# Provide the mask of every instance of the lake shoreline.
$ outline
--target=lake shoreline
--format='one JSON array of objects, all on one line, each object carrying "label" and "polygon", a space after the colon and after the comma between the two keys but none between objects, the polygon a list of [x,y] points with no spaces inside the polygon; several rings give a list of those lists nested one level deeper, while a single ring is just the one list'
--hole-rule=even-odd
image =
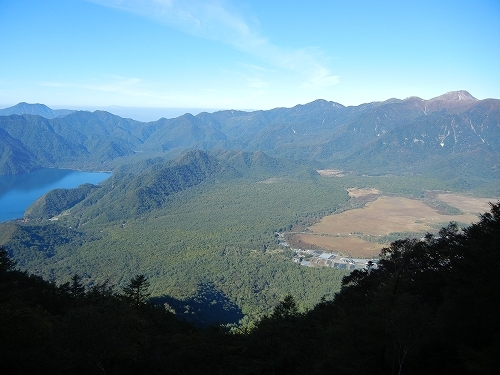
[{"label": "lake shoreline", "polygon": [[42,168],[34,171],[15,175],[4,175],[0,176],[0,222],[17,221],[24,220],[24,214],[27,208],[43,195],[52,190],[60,188],[69,189],[75,188],[85,183],[89,183],[97,185],[111,176],[112,172],[101,171],[97,172],[92,172],[66,168]]}]

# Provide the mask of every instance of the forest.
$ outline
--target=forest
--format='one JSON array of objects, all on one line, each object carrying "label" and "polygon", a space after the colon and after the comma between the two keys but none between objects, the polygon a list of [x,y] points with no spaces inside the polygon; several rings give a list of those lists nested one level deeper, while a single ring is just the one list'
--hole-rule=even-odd
[{"label": "forest", "polygon": [[[112,171],[111,177],[98,185],[85,184],[75,189],[56,189],[43,196],[27,210],[23,219],[0,224],[1,269],[0,320],[1,338],[0,371],[4,373],[116,374],[139,373],[213,374],[434,373],[490,373],[497,365],[493,352],[498,351],[497,286],[498,204],[480,222],[462,230],[455,223],[422,238],[422,233],[394,232],[372,239],[387,245],[375,266],[349,273],[340,269],[304,267],[292,262],[293,251],[277,243],[277,233],[303,231],[326,216],[365,206],[366,199],[349,196],[349,189],[374,189],[384,195],[418,199],[447,214],[461,211],[429,196],[448,191],[498,197],[498,100],[458,103],[443,100],[425,101],[413,99],[345,107],[321,100],[302,106],[255,112],[228,111],[143,123],[102,112],[74,112],[56,119],[24,114],[0,116],[0,145],[3,149],[0,174],[22,173],[42,167],[71,168]],[[337,177],[324,177],[317,172],[325,168],[342,169]],[[421,105],[434,105],[432,112],[423,114]]]},{"label": "forest", "polygon": [[496,372],[500,363],[499,289],[500,201],[473,224],[463,229],[451,223],[434,235],[429,234],[423,239],[404,239],[396,241],[382,251],[378,266],[355,271],[343,277],[340,290],[330,298],[324,298],[310,309],[301,310],[294,295],[285,295],[275,307],[250,326],[215,325],[202,329],[178,320],[168,307],[150,298],[150,283],[146,276],[138,273],[119,288],[106,282],[85,286],[80,275],[74,274],[64,283],[55,283],[19,270],[5,249],[0,250],[0,371],[5,374],[265,374],[451,374],[490,374]]},{"label": "forest", "polygon": [[[278,244],[275,233],[289,230],[294,227],[304,228],[326,215],[362,206],[365,201],[349,197],[348,187],[374,187],[387,194],[421,198],[424,187],[431,190],[446,189],[448,182],[421,176],[399,176],[324,178],[302,166],[268,157],[258,153],[225,153],[222,159],[195,151],[174,162],[163,160],[149,161],[145,169],[142,163],[124,167],[105,182],[93,188],[84,185],[78,189],[48,192],[27,211],[28,222],[0,223],[0,243],[14,258],[21,269],[56,282],[67,282],[72,274],[80,275],[85,286],[108,282],[122,288],[134,274],[143,274],[151,281],[150,290],[154,298],[172,298],[185,304],[173,303],[188,321],[207,320],[207,310],[197,311],[199,307],[186,310],[181,306],[190,305],[208,284],[214,294],[235,304],[237,308],[222,311],[239,312],[228,316],[234,317],[247,316],[240,324],[248,324],[268,313],[287,295],[295,296],[300,312],[311,308],[324,297],[330,298],[339,289],[346,270],[303,267],[292,262],[293,252]],[[61,207],[66,209],[54,220],[46,219]],[[218,322],[215,314],[209,312],[209,322]],[[238,324],[239,319],[225,321]],[[76,202],[73,206],[63,202]]]}]

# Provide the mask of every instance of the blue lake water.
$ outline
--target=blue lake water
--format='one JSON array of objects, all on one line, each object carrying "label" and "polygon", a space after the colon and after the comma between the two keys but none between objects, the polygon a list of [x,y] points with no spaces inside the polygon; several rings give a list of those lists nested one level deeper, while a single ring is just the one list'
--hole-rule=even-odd
[{"label": "blue lake water", "polygon": [[34,201],[47,192],[53,189],[60,188],[75,188],[82,184],[87,183],[97,184],[108,178],[112,174],[104,172],[85,172],[72,170],[58,169],[41,169],[30,173],[8,176],[0,176],[0,222],[6,221],[23,217],[25,211]]}]

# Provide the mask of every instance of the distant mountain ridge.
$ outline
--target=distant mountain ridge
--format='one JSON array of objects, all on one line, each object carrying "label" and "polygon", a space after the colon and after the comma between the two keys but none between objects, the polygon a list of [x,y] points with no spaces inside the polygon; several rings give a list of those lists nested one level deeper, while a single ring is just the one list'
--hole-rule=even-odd
[{"label": "distant mountain ridge", "polygon": [[43,104],[29,104],[25,102],[21,102],[14,106],[4,109],[0,109],[0,116],[6,116],[14,114],[17,115],[22,115],[27,114],[34,115],[38,115],[48,119],[65,116],[75,111],[72,110],[64,109],[54,110]]},{"label": "distant mountain ridge", "polygon": [[[173,158],[191,150],[241,150],[249,152],[260,151],[274,157],[300,161],[318,162],[325,166],[345,169],[361,173],[426,173],[433,171],[478,176],[488,178],[499,178],[500,142],[500,99],[478,100],[465,90],[450,92],[428,100],[413,97],[375,102],[347,107],[335,102],[320,100],[290,108],[276,108],[271,110],[250,112],[229,110],[211,113],[203,112],[195,116],[187,114],[176,118],[145,122],[122,118],[103,111],[75,111],[60,117],[49,118],[34,114],[0,116],[0,131],[4,135],[0,140],[0,174],[21,173],[39,167],[66,167],[110,170],[126,162],[159,156]],[[47,111],[40,104],[37,109]]]}]

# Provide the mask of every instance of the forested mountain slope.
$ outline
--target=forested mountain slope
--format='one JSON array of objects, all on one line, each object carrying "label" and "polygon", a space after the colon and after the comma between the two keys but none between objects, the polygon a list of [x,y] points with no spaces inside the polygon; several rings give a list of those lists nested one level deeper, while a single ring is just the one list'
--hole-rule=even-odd
[{"label": "forested mountain slope", "polygon": [[4,129],[0,129],[0,148],[2,151],[0,158],[0,175],[8,175],[28,172],[40,167],[40,164],[36,161],[36,157],[24,146],[22,142],[14,138]]},{"label": "forested mountain slope", "polygon": [[172,160],[161,158],[121,166],[113,176],[99,186],[85,184],[76,189],[56,189],[39,198],[25,213],[27,219],[47,219],[58,215],[69,209],[71,214],[81,216],[84,221],[97,218],[103,222],[112,222],[118,220],[126,220],[161,208],[170,195],[181,192],[204,182],[225,181],[240,177],[252,180],[272,177],[279,178],[285,176],[303,176],[309,180],[318,174],[313,170],[293,162],[272,158],[261,152],[250,153],[231,151],[210,154],[199,150],[194,150]]},{"label": "forested mountain slope", "polygon": [[[77,272],[88,287],[108,282],[121,286],[135,273],[149,276],[153,297],[196,301],[197,290],[210,284],[217,294],[231,301],[247,316],[246,329],[288,294],[297,297],[300,309],[310,308],[323,297],[337,292],[345,270],[306,268],[292,262],[292,251],[278,244],[276,233],[297,228],[301,231],[324,216],[361,205],[363,201],[349,197],[348,189],[354,187],[419,196],[426,190],[445,190],[459,186],[461,190],[483,181],[498,190],[500,150],[500,100],[492,99],[478,101],[466,92],[454,92],[429,100],[416,98],[396,99],[350,107],[322,100],[294,107],[252,112],[226,111],[188,115],[145,123],[119,117],[103,111],[90,112],[76,111],[61,117],[47,118],[32,114],[0,116],[1,173],[19,173],[43,167],[64,167],[113,170],[113,175],[99,186],[83,185],[76,189],[52,191],[37,201],[26,213],[27,222],[0,223],[0,242],[18,261],[22,269],[36,270],[37,275],[60,281]],[[316,170],[321,168],[345,169],[343,178],[320,178]],[[182,314],[197,315],[188,308]],[[384,181],[375,176],[390,174]]]},{"label": "forested mountain slope", "polygon": [[438,237],[429,235],[424,239],[409,239],[397,241],[383,251],[378,267],[355,271],[343,278],[341,291],[332,299],[326,299],[306,311],[301,311],[293,295],[286,295],[273,310],[249,327],[218,326],[208,330],[200,330],[179,321],[161,305],[148,305],[149,281],[143,274],[132,277],[123,288],[115,289],[106,282],[85,287],[79,275],[74,275],[65,283],[55,284],[16,270],[6,251],[0,248],[0,284],[2,307],[0,318],[0,336],[4,349],[0,353],[0,369],[7,374],[41,373],[62,374],[145,374],[158,373],[181,374],[403,374],[494,374],[499,365],[500,330],[498,314],[500,297],[499,292],[500,203],[496,203],[477,223],[461,230],[453,225],[441,229]]},{"label": "forested mountain slope", "polygon": [[50,119],[34,115],[21,115],[0,116],[0,128],[5,136],[0,146],[2,153],[0,169],[4,174],[21,172],[38,167],[66,167],[110,170],[125,162],[159,156],[176,157],[191,149],[262,151],[272,156],[296,160],[320,161],[324,166],[341,168],[361,173],[435,173],[437,167],[440,173],[485,178],[498,178],[500,126],[500,99],[477,100],[465,91],[456,91],[428,100],[412,97],[403,100],[395,99],[347,107],[337,103],[320,100],[290,108],[278,108],[266,111],[221,111],[213,113],[200,113],[196,117],[188,114],[172,119],[162,119],[146,123],[121,118],[103,111],[89,112],[77,111],[62,117]]},{"label": "forested mountain slope", "polygon": [[500,178],[499,150],[500,140],[500,103],[496,100],[484,100],[458,113],[440,111],[421,116],[375,140],[358,152],[353,153],[343,162],[348,167],[362,171],[373,171],[398,173],[404,170],[419,173],[434,169],[437,173],[450,175],[454,168],[469,176],[478,176]]},{"label": "forested mountain slope", "polygon": [[280,296],[292,291],[302,298],[304,306],[309,306],[338,287],[343,271],[329,269],[315,270],[292,263],[290,251],[277,244],[275,232],[307,220],[308,215],[333,212],[348,203],[349,197],[342,180],[321,180],[314,170],[294,162],[272,158],[261,152],[222,151],[212,154],[193,150],[175,160],[158,158],[121,166],[109,179],[97,186],[87,184],[75,189],[60,189],[49,192],[26,211],[27,222],[0,223],[0,244],[5,246],[24,269],[36,270],[37,274],[64,280],[68,271],[81,273],[88,284],[108,279],[120,285],[133,272],[141,272],[150,277],[154,296],[172,295],[176,298],[190,298],[195,294],[200,283],[210,282],[247,314],[258,315],[276,303]]}]

